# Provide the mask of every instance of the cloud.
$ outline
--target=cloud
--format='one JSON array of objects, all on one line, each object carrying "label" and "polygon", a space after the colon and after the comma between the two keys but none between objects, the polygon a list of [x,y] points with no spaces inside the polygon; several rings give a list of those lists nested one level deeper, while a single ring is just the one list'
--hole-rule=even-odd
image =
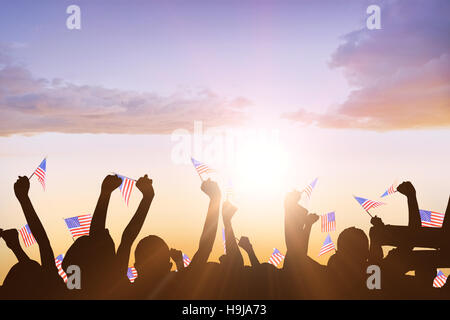
[{"label": "cloud", "polygon": [[351,32],[343,37],[343,42],[332,55],[329,67],[342,69],[350,83],[356,87],[350,94],[345,102],[321,114],[302,109],[296,112],[283,114],[283,118],[294,120],[305,125],[314,124],[320,127],[333,128],[354,128],[379,131],[443,127],[450,127],[450,43],[448,39],[448,30],[450,30],[450,21],[447,17],[450,7],[450,2],[446,0],[430,1],[410,0],[412,1],[386,1],[381,10],[382,30],[369,30],[365,28]]},{"label": "cloud", "polygon": [[141,93],[116,89],[109,89],[99,86],[77,85],[58,79],[49,80],[36,78],[23,66],[14,65],[7,54],[3,54],[0,46],[0,71],[0,137],[15,134],[35,134],[45,132],[76,133],[111,133],[134,134],[167,134],[178,128],[191,128],[194,121],[202,121],[210,127],[241,124],[246,118],[246,108],[251,105],[250,101],[242,97],[230,99],[220,96],[209,90],[201,90],[197,92],[177,92],[169,96],[163,96],[153,93]]}]

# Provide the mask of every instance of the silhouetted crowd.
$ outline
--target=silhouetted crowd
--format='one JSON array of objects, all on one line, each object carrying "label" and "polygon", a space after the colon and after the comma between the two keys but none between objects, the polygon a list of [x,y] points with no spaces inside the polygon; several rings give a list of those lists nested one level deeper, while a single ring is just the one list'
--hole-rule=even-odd
[{"label": "silhouetted crowd", "polygon": [[[347,228],[339,234],[336,251],[330,258],[327,265],[321,265],[307,255],[311,227],[320,217],[310,212],[299,204],[302,192],[295,191],[287,194],[284,202],[285,216],[285,238],[287,251],[281,268],[259,261],[248,238],[244,237],[237,241],[232,228],[232,220],[237,208],[227,200],[222,203],[221,191],[217,183],[209,179],[202,182],[201,189],[209,198],[209,204],[198,248],[189,265],[184,267],[182,251],[170,248],[164,240],[155,235],[148,235],[138,243],[134,253],[137,277],[132,284],[127,276],[128,266],[132,246],[143,225],[155,194],[151,180],[145,175],[136,182],[136,186],[142,193],[142,198],[136,212],[123,232],[118,249],[105,226],[110,195],[121,185],[122,179],[115,175],[108,175],[103,181],[99,198],[93,214],[88,236],[78,237],[66,252],[62,265],[64,272],[71,265],[78,266],[81,273],[81,288],[70,290],[58,272],[51,243],[28,195],[30,185],[28,177],[19,177],[14,186],[14,192],[22,208],[28,225],[39,247],[41,264],[29,258],[20,246],[17,229],[1,230],[0,235],[19,261],[10,269],[0,289],[1,299],[446,299],[450,298],[450,285],[448,281],[442,288],[433,288],[436,269],[450,267],[450,218],[445,219],[442,228],[422,228],[415,189],[410,182],[403,182],[396,190],[407,197],[409,211],[407,227],[386,225],[376,216],[372,218],[369,237],[360,229],[353,227]],[[217,233],[220,210],[225,228],[226,254],[220,257],[219,263],[208,261]],[[369,266],[378,266],[380,273],[379,289],[371,287],[368,283],[371,273],[367,271]],[[252,266],[245,266],[239,246],[248,254]],[[390,250],[385,256],[382,246],[389,246]],[[450,215],[450,197],[445,217]],[[172,271],[173,261],[176,265],[176,271]]]}]

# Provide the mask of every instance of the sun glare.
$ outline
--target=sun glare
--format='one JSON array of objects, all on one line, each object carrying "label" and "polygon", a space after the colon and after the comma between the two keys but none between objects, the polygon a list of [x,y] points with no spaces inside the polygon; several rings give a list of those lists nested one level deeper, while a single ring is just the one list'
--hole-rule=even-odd
[{"label": "sun glare", "polygon": [[244,146],[237,152],[236,163],[234,174],[233,184],[236,186],[236,190],[246,193],[254,191],[261,193],[262,191],[273,192],[276,190],[286,189],[286,177],[289,165],[287,153],[283,146],[276,142],[266,142],[264,143],[249,143]]}]

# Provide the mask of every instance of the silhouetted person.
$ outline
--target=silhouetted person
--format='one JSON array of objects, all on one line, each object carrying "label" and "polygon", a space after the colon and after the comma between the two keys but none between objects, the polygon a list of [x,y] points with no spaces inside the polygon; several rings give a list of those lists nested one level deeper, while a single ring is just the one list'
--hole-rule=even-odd
[{"label": "silhouetted person", "polygon": [[26,253],[23,250],[19,241],[17,229],[11,229],[7,230],[1,230],[0,235],[4,240],[9,249],[11,249],[19,262],[12,266],[5,278],[2,286],[0,290],[0,299],[42,299],[42,293],[46,294],[42,290],[42,286],[47,286],[44,282],[45,280],[42,276],[43,273],[41,265],[35,261],[30,259]]},{"label": "silhouetted person", "polygon": [[[186,269],[182,276],[184,281],[183,285],[179,284],[177,292],[184,298],[192,299],[205,298],[213,299],[217,294],[217,282],[220,275],[221,268],[220,264],[216,263],[208,262],[208,259],[213,247],[217,231],[220,208],[221,200],[221,192],[216,182],[209,179],[202,182],[201,189],[209,198],[209,205],[202,233],[200,239],[198,249],[194,255],[189,265]],[[185,290],[186,286],[190,290]]]},{"label": "silhouetted person", "polygon": [[56,266],[52,247],[46,232],[34,208],[28,195],[30,184],[28,177],[23,176],[18,178],[18,179],[14,185],[14,192],[21,206],[29,228],[35,239],[39,247],[42,275],[41,273],[42,284],[40,287],[41,294],[40,298],[44,299],[60,297],[65,287],[62,279],[59,275]]},{"label": "silhouetted person", "polygon": [[252,267],[257,267],[261,264],[260,263],[253,249],[253,247],[248,237],[244,236],[242,236],[238,244],[241,248],[247,252]]}]

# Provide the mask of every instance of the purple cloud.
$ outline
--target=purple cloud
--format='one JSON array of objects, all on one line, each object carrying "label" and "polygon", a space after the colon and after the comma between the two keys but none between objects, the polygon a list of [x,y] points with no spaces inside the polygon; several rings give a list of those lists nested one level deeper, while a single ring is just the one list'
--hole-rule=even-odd
[{"label": "purple cloud", "polygon": [[220,96],[209,90],[204,90],[194,93],[178,92],[166,97],[152,93],[140,93],[115,89],[109,89],[98,86],[76,85],[61,79],[48,80],[35,78],[28,70],[23,67],[12,64],[8,55],[2,55],[0,49],[0,68],[0,94],[0,135],[5,136],[16,134],[33,134],[45,132],[76,133],[114,133],[137,134],[164,134],[169,133],[178,128],[188,128],[192,126],[194,121],[204,121],[209,127],[228,125],[236,125],[242,123],[246,118],[246,108],[251,105],[250,101],[242,97],[231,99]]},{"label": "purple cloud", "polygon": [[369,30],[365,28],[351,32],[343,37],[343,42],[331,56],[330,67],[343,69],[350,83],[359,88],[352,92],[344,103],[322,114],[300,110],[296,112],[284,114],[283,117],[305,124],[314,124],[320,127],[335,128],[354,128],[380,131],[419,128],[445,127],[450,125],[450,43],[447,38],[450,27],[450,21],[447,16],[450,8],[450,2],[445,0],[427,1],[414,0],[408,1],[385,1],[381,11],[381,30]]}]

